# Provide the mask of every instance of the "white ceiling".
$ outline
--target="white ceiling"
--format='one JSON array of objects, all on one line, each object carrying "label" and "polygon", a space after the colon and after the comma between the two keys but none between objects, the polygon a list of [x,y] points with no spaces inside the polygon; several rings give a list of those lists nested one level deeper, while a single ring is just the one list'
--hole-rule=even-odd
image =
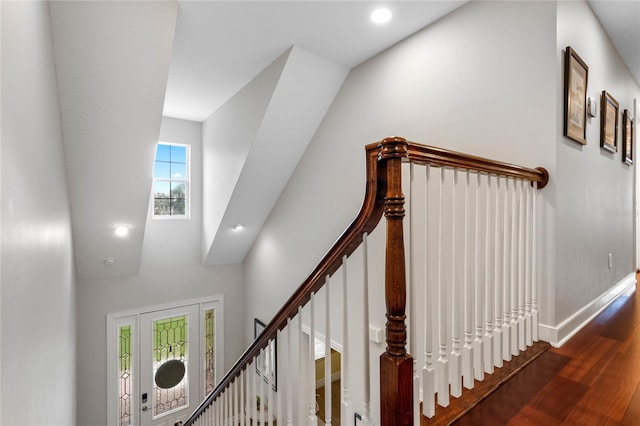
[{"label": "white ceiling", "polygon": [[[150,190],[154,145],[158,138],[161,115],[203,122],[207,118],[277,58],[294,46],[348,69],[366,60],[462,5],[467,1],[209,1],[51,2],[51,14],[71,201],[77,271],[80,278],[133,274],[138,271]],[[640,1],[588,1],[634,75],[640,82]],[[370,11],[384,3],[393,13],[392,22],[375,26],[369,19]],[[114,240],[112,231],[115,224],[128,224],[132,229],[132,237],[125,240]],[[105,267],[104,258],[118,259],[116,266]],[[233,194],[246,200],[252,194]],[[259,221],[264,221],[270,209],[266,209]],[[277,194],[264,202],[273,204]]]},{"label": "white ceiling", "polygon": [[640,84],[640,1],[636,0],[614,1],[616,0],[589,0],[588,2],[605,30],[608,34],[636,81]]},{"label": "white ceiling", "polygon": [[[198,121],[204,121],[227,100],[278,57],[294,45],[325,59],[351,68],[410,35],[458,7],[467,1],[317,1],[300,0],[296,1],[179,1],[176,33],[164,109],[165,116]],[[384,25],[374,25],[369,18],[371,11],[384,3],[393,13],[393,21]]]}]

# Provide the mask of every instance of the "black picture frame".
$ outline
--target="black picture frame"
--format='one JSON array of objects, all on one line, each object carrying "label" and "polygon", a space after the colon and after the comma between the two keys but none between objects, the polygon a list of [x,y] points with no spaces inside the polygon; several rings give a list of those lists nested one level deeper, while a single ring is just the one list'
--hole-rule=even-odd
[{"label": "black picture frame", "polygon": [[622,144],[623,151],[622,160],[626,165],[633,165],[633,136],[635,131],[634,120],[629,110],[625,109],[623,113]]},{"label": "black picture frame", "polygon": [[586,135],[588,72],[588,66],[572,48],[568,46],[565,51],[564,88],[564,136],[584,145],[587,143]]},{"label": "black picture frame", "polygon": [[[275,338],[269,342],[268,351],[265,350],[265,355],[257,355],[255,367],[257,374],[267,383],[271,383],[272,389],[277,392],[277,338]],[[257,339],[266,327],[265,323],[254,317],[254,340]],[[268,362],[266,362],[267,351],[270,356]]]},{"label": "black picture frame", "polygon": [[601,117],[600,146],[605,149],[613,153],[617,153],[618,147],[619,103],[612,95],[603,89],[601,99]]}]

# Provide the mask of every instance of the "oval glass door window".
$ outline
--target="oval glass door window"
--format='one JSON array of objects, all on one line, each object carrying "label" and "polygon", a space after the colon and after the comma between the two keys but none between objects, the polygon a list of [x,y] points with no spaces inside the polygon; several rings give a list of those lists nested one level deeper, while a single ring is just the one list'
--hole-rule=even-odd
[{"label": "oval glass door window", "polygon": [[157,370],[154,378],[157,386],[162,389],[169,389],[174,387],[181,382],[185,375],[186,369],[184,364],[181,360],[173,359],[162,364]]}]

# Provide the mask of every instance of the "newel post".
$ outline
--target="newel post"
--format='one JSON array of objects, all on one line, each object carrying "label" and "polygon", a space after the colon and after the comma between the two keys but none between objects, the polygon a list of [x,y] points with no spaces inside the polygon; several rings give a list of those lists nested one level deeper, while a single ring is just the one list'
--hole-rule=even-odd
[{"label": "newel post", "polygon": [[413,405],[413,386],[412,382],[413,360],[406,348],[407,333],[405,321],[406,317],[406,281],[404,243],[403,238],[404,198],[401,185],[401,169],[402,159],[407,156],[407,141],[401,138],[387,138],[380,142],[378,160],[385,163],[387,187],[384,202],[384,213],[387,223],[385,289],[386,308],[387,312],[386,335],[387,348],[380,358],[381,426],[397,426],[412,425]]}]

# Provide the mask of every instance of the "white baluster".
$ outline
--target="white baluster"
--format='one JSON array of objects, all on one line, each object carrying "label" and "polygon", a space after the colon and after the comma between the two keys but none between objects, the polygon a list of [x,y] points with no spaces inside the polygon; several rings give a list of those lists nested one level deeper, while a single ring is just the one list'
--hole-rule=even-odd
[{"label": "white baluster", "polygon": [[[409,292],[408,296],[409,302],[409,353],[413,354],[417,354],[417,309],[416,284],[415,271],[416,265],[415,258],[417,239],[412,237],[415,230],[415,222],[417,218],[414,205],[414,165],[412,162],[409,167],[410,174],[409,185],[409,200],[408,204],[409,216],[409,231],[407,237],[409,240],[409,251],[408,255],[409,269]],[[413,362],[413,422],[414,426],[420,426],[420,397],[419,390],[420,386],[418,372],[418,357],[414,355]]]},{"label": "white baluster", "polygon": [[317,426],[316,406],[315,387],[315,316],[314,312],[315,298],[315,294],[312,291],[309,304],[310,310],[310,324],[309,347],[308,373],[309,383],[308,382],[309,390],[309,402],[308,400],[309,408],[309,415],[308,420],[309,426]]},{"label": "white baluster", "polygon": [[262,370],[261,370],[258,378],[259,382],[259,395],[261,400],[261,404],[260,417],[261,424],[266,424],[266,415],[267,409],[265,402],[270,403],[270,401],[266,401],[265,381],[263,378],[266,372],[266,348],[264,348],[260,351],[259,356],[262,360]]},{"label": "white baluster", "polygon": [[451,395],[455,397],[460,397],[462,393],[462,376],[461,371],[462,367],[462,363],[460,347],[460,312],[459,305],[460,301],[459,292],[459,285],[456,273],[456,261],[457,256],[456,247],[456,218],[455,199],[457,194],[458,178],[458,170],[453,171],[454,176],[453,183],[451,208],[452,226],[451,234],[452,248],[452,257],[451,261],[452,279],[452,347],[450,373]]},{"label": "white baluster", "polygon": [[[332,424],[331,401],[331,390],[332,386],[331,377],[332,374],[331,369],[331,341],[330,322],[331,318],[330,309],[331,304],[330,295],[330,289],[329,276],[327,275],[325,282],[325,298],[326,296],[325,311],[326,328],[325,339],[325,425],[329,426]],[[346,273],[347,267],[346,263],[347,257],[343,256],[342,262],[343,274],[343,280],[346,280]]]},{"label": "white baluster", "polygon": [[511,238],[512,204],[513,199],[510,190],[512,178],[507,178],[505,185],[505,191],[503,234],[503,323],[502,327],[503,331],[503,360],[507,361],[511,361],[511,344],[510,299],[511,277]]},{"label": "white baluster", "polygon": [[239,422],[240,426],[245,426],[245,414],[246,412],[245,399],[246,385],[245,387],[246,377],[246,370],[242,370],[240,374],[239,379],[239,385],[240,389],[239,390],[240,395],[239,406],[240,404],[239,411]]},{"label": "white baluster", "polygon": [[[274,367],[272,360],[276,358],[273,353],[276,344],[275,340],[270,341],[265,349],[265,362],[266,388],[266,392],[268,403],[268,412],[265,414],[267,426],[272,426],[273,415],[278,407],[275,399],[274,385],[271,373],[273,371],[275,375]],[[267,365],[270,367],[267,370]]]},{"label": "white baluster", "polygon": [[[363,295],[362,299],[363,303],[363,328],[362,332],[363,344],[363,375],[364,379],[363,390],[363,411],[362,422],[364,426],[369,426],[371,417],[370,408],[371,393],[370,388],[370,364],[369,329],[369,294],[368,267],[368,247],[367,243],[368,237],[368,233],[363,233]],[[342,408],[351,416],[346,419],[350,422],[353,416],[351,413],[351,402],[349,399],[346,385],[343,385],[343,402]],[[343,349],[343,371],[347,371],[344,362],[347,358],[346,344],[348,339],[345,331],[345,345]],[[347,310],[347,288],[345,284],[344,289],[344,299],[345,313]],[[343,374],[343,381],[346,381],[346,374]],[[346,327],[346,319],[345,321],[345,329]]]},{"label": "white baluster", "polygon": [[[428,248],[428,226],[425,226],[425,260],[424,264],[425,272],[425,295],[424,304],[425,308],[424,325],[424,353],[423,380],[423,415],[429,418],[433,417],[435,413],[435,369],[433,363],[433,326],[432,319],[433,315],[432,311],[433,303],[431,296],[431,288],[428,276],[428,262],[430,250]],[[429,225],[428,208],[429,208],[428,201],[430,174],[431,167],[427,165],[425,169],[426,178],[425,193],[425,214],[426,224]]]},{"label": "white baluster", "polygon": [[285,371],[287,383],[286,390],[286,403],[287,419],[286,424],[289,426],[293,426],[293,394],[292,390],[293,386],[293,359],[292,338],[291,338],[293,331],[291,321],[291,319],[287,319],[287,361],[286,365],[289,367],[284,369]]},{"label": "white baluster", "polygon": [[438,336],[439,348],[438,367],[436,370],[436,390],[438,394],[438,404],[444,407],[449,406],[449,365],[447,357],[447,302],[446,285],[443,278],[442,241],[442,220],[443,212],[442,205],[444,177],[445,172],[444,168],[440,168],[439,193],[438,239],[437,269],[438,277],[438,329],[439,331]]},{"label": "white baluster", "polygon": [[[303,425],[306,423],[305,418],[306,418],[305,411],[303,408],[305,403],[305,399],[306,390],[304,386],[304,377],[305,379],[304,369],[303,348],[304,334],[302,326],[302,307],[298,307],[298,355],[298,376],[301,380],[297,380],[297,395],[298,405],[297,409],[298,415],[298,424]],[[313,337],[309,336],[310,340]]]},{"label": "white baluster", "polygon": [[475,305],[475,327],[476,331],[474,343],[474,375],[476,380],[484,381],[484,359],[483,328],[483,293],[482,278],[484,274],[481,268],[480,228],[480,186],[481,176],[478,172],[476,177],[475,210],[475,269],[474,275]]},{"label": "white baluster", "polygon": [[525,236],[526,227],[525,220],[525,212],[526,208],[525,197],[525,180],[520,180],[520,191],[519,228],[519,268],[518,291],[518,347],[520,351],[524,351],[526,348],[525,333],[525,320],[524,316],[525,312],[525,259],[525,249],[526,245]]},{"label": "white baluster", "polygon": [[494,337],[494,347],[493,351],[494,359],[494,365],[497,367],[503,367],[502,352],[502,281],[501,277],[502,267],[502,251],[500,245],[502,241],[501,235],[500,218],[501,211],[500,207],[501,187],[501,178],[497,175],[496,180],[495,205],[494,224],[494,278],[492,282],[492,286],[494,291],[494,314],[495,318]]},{"label": "white baluster", "polygon": [[[349,358],[350,354],[349,347],[349,298],[347,292],[347,256],[342,257],[342,334],[343,338],[341,370],[342,386],[342,396],[340,416],[342,420],[341,424],[350,424],[353,420],[353,412],[351,406],[351,400],[349,394]],[[368,330],[366,335],[369,335]]]},{"label": "white baluster", "polygon": [[465,173],[464,204],[464,251],[463,260],[464,282],[464,319],[465,341],[462,353],[463,357],[463,383],[466,388],[471,389],[474,387],[474,381],[473,362],[474,358],[473,335],[473,292],[472,281],[469,276],[469,210],[469,198],[468,189],[470,185],[470,175],[468,169]]},{"label": "white baluster", "polygon": [[519,239],[518,241],[519,231],[518,196],[517,185],[518,181],[514,180],[513,186],[512,213],[512,225],[511,264],[511,351],[511,355],[518,355],[518,324],[517,320],[518,312],[518,287],[519,271],[518,267]]},{"label": "white baluster", "polygon": [[485,251],[484,255],[485,261],[484,287],[485,291],[485,304],[484,308],[486,328],[483,338],[484,348],[484,367],[486,373],[491,374],[494,372],[493,358],[494,338],[493,333],[493,297],[491,272],[493,271],[493,261],[492,257],[493,251],[491,245],[492,240],[491,235],[491,201],[490,203],[492,183],[491,175],[487,175],[486,201],[485,210]]},{"label": "white baluster", "polygon": [[[277,384],[277,372],[283,370],[278,368],[277,351],[274,355],[274,373],[273,378],[274,382],[272,386],[272,394],[276,399],[276,423],[279,418],[281,423],[284,423],[284,410],[283,412],[284,396],[282,390],[280,392],[276,392]],[[282,334],[283,330],[278,330],[276,334],[276,338],[274,342],[274,350],[278,351],[277,350],[278,341],[282,342]],[[285,363],[279,363],[282,365],[286,365]]]},{"label": "white baluster", "polygon": [[538,195],[537,182],[536,187],[533,192],[532,203],[532,211],[533,215],[532,222],[532,264],[531,268],[532,294],[532,340],[537,342],[539,338],[538,331],[539,318],[538,307],[538,294],[537,271],[537,248],[536,244],[537,240],[537,211],[536,202]]},{"label": "white baluster", "polygon": [[531,230],[532,226],[531,221],[531,200],[532,190],[531,185],[526,185],[526,210],[525,261],[525,312],[524,316],[525,326],[525,335],[526,345],[530,347],[533,343],[532,336],[531,307],[531,260],[532,256],[531,243]]}]

